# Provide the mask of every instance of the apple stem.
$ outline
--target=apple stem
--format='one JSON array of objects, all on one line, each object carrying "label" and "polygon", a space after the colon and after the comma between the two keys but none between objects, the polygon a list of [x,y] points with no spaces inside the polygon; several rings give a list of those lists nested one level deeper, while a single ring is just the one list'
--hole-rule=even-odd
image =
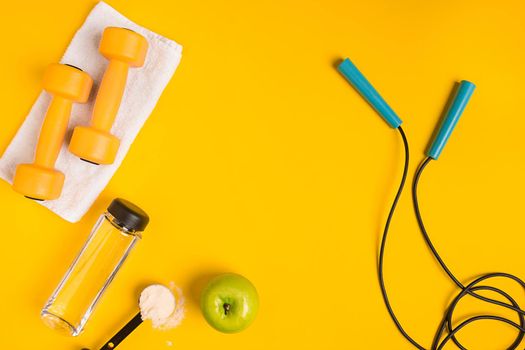
[{"label": "apple stem", "polygon": [[223,306],[225,314],[226,315],[228,315],[229,311],[230,313],[231,308],[231,304],[227,303],[224,303]]}]

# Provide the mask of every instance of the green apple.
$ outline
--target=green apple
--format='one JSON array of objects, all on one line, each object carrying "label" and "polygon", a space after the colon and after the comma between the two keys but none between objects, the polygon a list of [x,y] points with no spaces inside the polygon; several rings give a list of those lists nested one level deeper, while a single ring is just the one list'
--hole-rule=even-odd
[{"label": "green apple", "polygon": [[212,279],[203,290],[200,301],[201,310],[206,320],[212,327],[221,332],[228,333],[234,333],[242,331],[250,325],[254,320],[257,314],[259,306],[259,298],[256,289],[250,281],[241,275],[230,273],[226,273],[218,276]]}]

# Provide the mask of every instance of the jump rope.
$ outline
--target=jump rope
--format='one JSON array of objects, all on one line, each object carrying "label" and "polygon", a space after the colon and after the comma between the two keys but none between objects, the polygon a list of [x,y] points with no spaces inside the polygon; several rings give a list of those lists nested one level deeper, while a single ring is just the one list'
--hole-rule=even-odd
[{"label": "jump rope", "polygon": [[[503,290],[488,284],[489,280],[497,278],[502,278],[514,281],[525,289],[525,281],[509,273],[499,272],[483,274],[468,284],[464,284],[456,277],[445,263],[434,246],[424,224],[419,205],[418,194],[418,185],[423,172],[431,162],[438,159],[475,89],[475,85],[467,81],[461,81],[430,147],[415,173],[412,185],[412,199],[417,222],[424,239],[432,254],[447,275],[460,290],[447,308],[443,318],[439,325],[431,345],[430,350],[441,350],[451,341],[459,348],[463,350],[467,349],[457,338],[458,332],[467,326],[482,320],[489,320],[507,324],[517,329],[518,333],[514,341],[507,349],[517,349],[525,335],[525,312],[511,295]],[[407,179],[410,155],[408,140],[401,125],[402,121],[357,68],[349,59],[345,59],[338,67],[339,71],[362,96],[391,127],[399,132],[404,146],[405,157],[402,178],[387,218],[381,240],[378,256],[378,272],[379,282],[384,302],[388,312],[400,333],[417,349],[424,350],[427,349],[406,332],[396,315],[389,299],[384,279],[384,256],[390,225],[397,205],[404,188]],[[491,314],[483,314],[469,317],[461,322],[453,322],[454,313],[458,305],[465,296],[470,296],[485,302],[505,308],[516,312],[519,320],[519,324],[508,318]],[[481,295],[480,291],[494,292],[507,302],[502,301]]]}]

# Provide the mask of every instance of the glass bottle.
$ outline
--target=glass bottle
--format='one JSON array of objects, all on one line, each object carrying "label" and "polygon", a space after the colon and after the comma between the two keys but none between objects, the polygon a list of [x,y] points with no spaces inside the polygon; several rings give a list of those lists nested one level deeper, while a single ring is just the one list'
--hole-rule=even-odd
[{"label": "glass bottle", "polygon": [[100,299],[134,246],[141,238],[143,232],[149,221],[149,217],[142,209],[128,201],[118,198],[113,201],[97,222],[82,249],[41,311],[41,318],[47,326],[73,336],[80,334]]}]

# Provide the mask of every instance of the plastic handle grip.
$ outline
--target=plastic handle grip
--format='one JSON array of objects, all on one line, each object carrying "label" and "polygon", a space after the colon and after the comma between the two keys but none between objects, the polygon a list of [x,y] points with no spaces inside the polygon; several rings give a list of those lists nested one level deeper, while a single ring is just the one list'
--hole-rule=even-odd
[{"label": "plastic handle grip", "polygon": [[437,133],[430,147],[427,151],[427,155],[435,160],[437,160],[441,153],[456,125],[471,97],[475,89],[475,85],[468,81],[461,81],[453,100],[448,109]]},{"label": "plastic handle grip", "polygon": [[392,128],[396,128],[401,125],[402,121],[391,108],[375,89],[366,78],[347,57],[338,67],[339,71],[362,96],[377,112]]}]

